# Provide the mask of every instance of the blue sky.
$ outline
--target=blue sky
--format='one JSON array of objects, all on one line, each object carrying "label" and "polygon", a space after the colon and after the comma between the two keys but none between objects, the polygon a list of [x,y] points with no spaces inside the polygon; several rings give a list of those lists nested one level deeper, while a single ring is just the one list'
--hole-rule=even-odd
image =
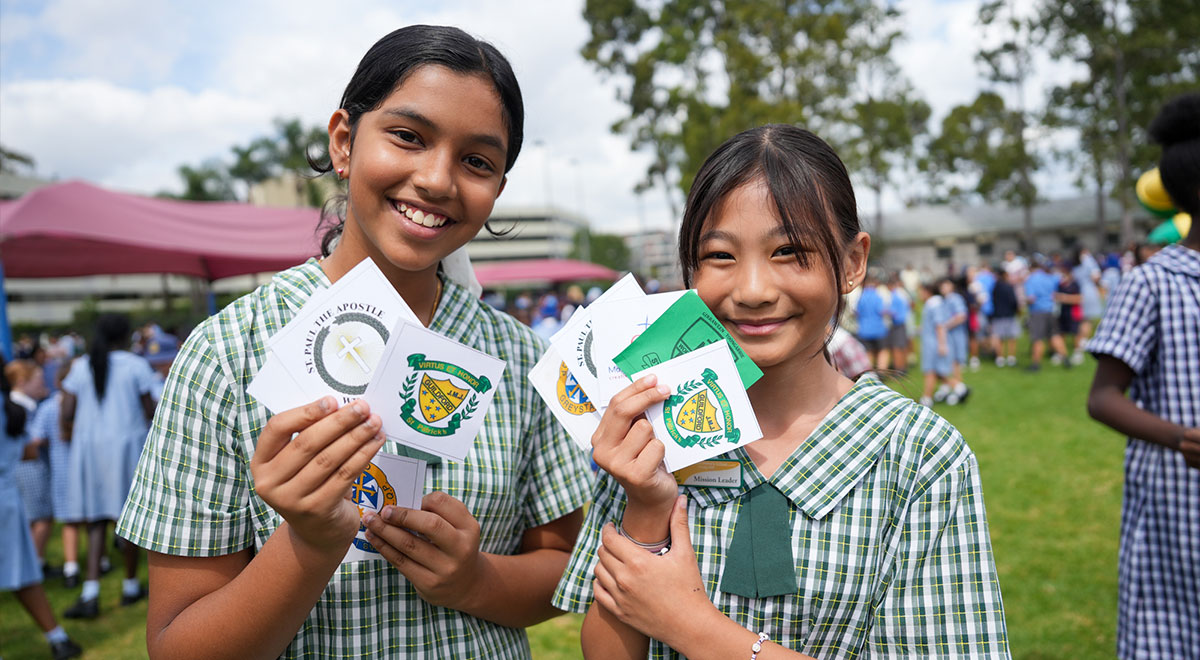
[{"label": "blue sky", "polygon": [[[609,133],[609,126],[624,113],[612,87],[577,54],[587,35],[579,0],[399,2],[293,0],[178,2],[142,0],[0,0],[0,143],[36,158],[39,174],[61,178],[81,178],[116,189],[145,193],[178,188],[176,166],[229,155],[229,147],[269,133],[274,117],[299,117],[307,124],[325,124],[359,58],[376,39],[401,24],[452,23],[494,43],[512,61],[525,94],[527,143],[498,206],[538,205],[548,201],[585,214],[597,229],[629,231],[640,226],[667,227],[671,220],[661,191],[646,194],[641,216],[632,189],[645,167],[645,157],[629,151],[627,138]],[[981,85],[973,58],[980,37],[975,22],[978,0],[903,0],[909,38],[895,51],[898,62],[934,109],[935,122],[953,105],[971,100]],[[1035,103],[1049,82],[1061,78],[1066,68],[1042,61],[1027,93]],[[1043,182],[1049,196],[1073,194],[1060,175],[1048,174]],[[858,190],[864,218],[874,213],[865,189]],[[898,196],[889,192],[884,206],[898,206]]]}]

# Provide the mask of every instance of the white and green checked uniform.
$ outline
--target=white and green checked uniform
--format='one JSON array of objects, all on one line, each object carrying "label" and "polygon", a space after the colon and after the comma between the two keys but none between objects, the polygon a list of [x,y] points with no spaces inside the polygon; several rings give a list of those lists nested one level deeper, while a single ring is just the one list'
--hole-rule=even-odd
[{"label": "white and green checked uniform", "polygon": [[[186,341],[168,379],[117,533],[139,545],[161,553],[196,557],[217,556],[263,545],[283,520],[256,495],[249,466],[258,436],[271,414],[244,392],[266,358],[266,339],[285,325],[314,292],[330,284],[317,263],[313,260],[277,274],[270,283],[235,302],[197,328]],[[517,554],[523,533],[529,528],[548,523],[580,508],[588,497],[592,475],[584,457],[553,418],[526,378],[544,350],[544,343],[518,322],[493,310],[447,280],[431,330],[506,361],[506,368],[479,436],[465,463],[445,462],[427,469],[425,492],[442,491],[464,502],[481,526],[481,551],[503,554]],[[420,599],[408,581],[385,560],[342,564],[284,655],[290,658],[529,658],[525,631],[497,625],[454,610],[433,606]],[[382,451],[396,453],[398,447],[389,441]]]},{"label": "white and green checked uniform", "polygon": [[[723,613],[753,632],[763,631],[775,642],[821,659],[860,657],[1009,657],[1002,602],[992,555],[976,460],[957,431],[937,415],[883,386],[873,375],[864,375],[769,480],[764,478],[741,448],[724,456],[742,462],[742,487],[729,489],[685,487],[692,540],[709,597]],[[791,548],[799,591],[789,595],[755,599],[724,593],[719,589],[743,494],[768,480],[788,498]],[[625,503],[624,490],[610,477],[602,473],[586,522],[553,603],[559,608],[583,613],[591,605],[593,572],[603,524],[621,519]],[[681,657],[666,645],[652,639],[649,656],[653,658]]]}]

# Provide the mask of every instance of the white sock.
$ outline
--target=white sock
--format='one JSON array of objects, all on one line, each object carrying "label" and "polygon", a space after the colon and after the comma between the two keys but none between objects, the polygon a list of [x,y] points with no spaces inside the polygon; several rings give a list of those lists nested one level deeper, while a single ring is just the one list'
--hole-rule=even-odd
[{"label": "white sock", "polygon": [[45,639],[51,644],[61,643],[70,639],[61,626],[57,626],[53,629],[44,633]]},{"label": "white sock", "polygon": [[961,397],[965,393],[967,389],[964,382],[959,382],[954,388],[954,392]]},{"label": "white sock", "polygon": [[100,590],[100,584],[99,580],[84,580],[81,596],[81,600],[92,600],[98,597]]},{"label": "white sock", "polygon": [[63,568],[63,572],[65,576],[73,576],[79,574],[79,566],[78,562],[73,561],[71,562],[65,562]]},{"label": "white sock", "polygon": [[122,589],[123,595],[129,596],[136,595],[140,589],[140,584],[138,578],[124,578],[122,584]]}]

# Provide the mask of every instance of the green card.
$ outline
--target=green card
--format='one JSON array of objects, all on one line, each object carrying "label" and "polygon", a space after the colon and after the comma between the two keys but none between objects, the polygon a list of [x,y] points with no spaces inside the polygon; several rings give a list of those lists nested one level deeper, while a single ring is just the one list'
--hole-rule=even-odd
[{"label": "green card", "polygon": [[638,372],[722,339],[727,341],[743,385],[748,388],[763,375],[761,371],[745,353],[694,291],[689,290],[624,350],[614,358],[615,364],[629,377]]}]

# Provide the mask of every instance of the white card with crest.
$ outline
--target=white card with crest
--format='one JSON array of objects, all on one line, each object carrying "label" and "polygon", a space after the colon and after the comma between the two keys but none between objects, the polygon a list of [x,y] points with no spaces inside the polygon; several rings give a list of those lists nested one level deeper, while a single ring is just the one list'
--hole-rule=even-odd
[{"label": "white card with crest", "polygon": [[304,405],[312,401],[299,386],[278,357],[268,350],[265,361],[246,391],[273,414],[278,414],[286,410]]},{"label": "white card with crest", "polygon": [[[368,466],[351,485],[350,498],[358,508],[360,517],[369,510],[378,513],[384,506],[390,505],[420,510],[426,471],[426,462],[422,460],[378,452]],[[385,558],[365,539],[366,527],[361,525],[341,563]]]},{"label": "white card with crest", "polygon": [[530,372],[529,379],[550,410],[578,446],[586,452],[590,452],[592,448],[591,439],[599,424],[601,415],[589,400],[587,395],[555,349],[550,347]]},{"label": "white card with crest", "polygon": [[596,391],[593,400],[600,409],[605,409],[612,397],[633,382],[613,363],[613,359],[674,304],[686,291],[682,290],[650,295],[635,299],[602,303],[598,300],[591,306],[593,315],[592,330],[593,337],[592,348],[594,359],[598,372]]},{"label": "white card with crest", "polygon": [[268,340],[268,346],[304,395],[304,399],[286,409],[329,395],[335,396],[340,405],[362,397],[373,378],[393,328],[401,321],[418,322],[416,316],[371,259],[366,258],[326,290],[313,296],[287,325]]},{"label": "white card with crest", "polygon": [[672,388],[667,401],[650,407],[646,413],[653,426],[654,434],[665,446],[664,464],[671,473],[762,438],[762,433],[726,341],[721,340],[634,374],[635,380],[649,374],[657,374],[658,382]]},{"label": "white card with crest", "polygon": [[377,368],[377,373],[363,396],[375,413],[381,415],[384,434],[399,443],[454,461],[463,461],[474,445],[475,438],[489,409],[506,366],[504,361],[478,351],[416,324],[401,321],[392,332]]},{"label": "white card with crest", "polygon": [[551,337],[551,344],[566,363],[585,393],[589,396],[599,392],[598,380],[600,372],[600,366],[595,360],[593,349],[594,335],[592,328],[592,308],[603,302],[627,300],[645,297],[644,291],[631,273],[623,277],[590,305],[575,312],[561,329]]}]

